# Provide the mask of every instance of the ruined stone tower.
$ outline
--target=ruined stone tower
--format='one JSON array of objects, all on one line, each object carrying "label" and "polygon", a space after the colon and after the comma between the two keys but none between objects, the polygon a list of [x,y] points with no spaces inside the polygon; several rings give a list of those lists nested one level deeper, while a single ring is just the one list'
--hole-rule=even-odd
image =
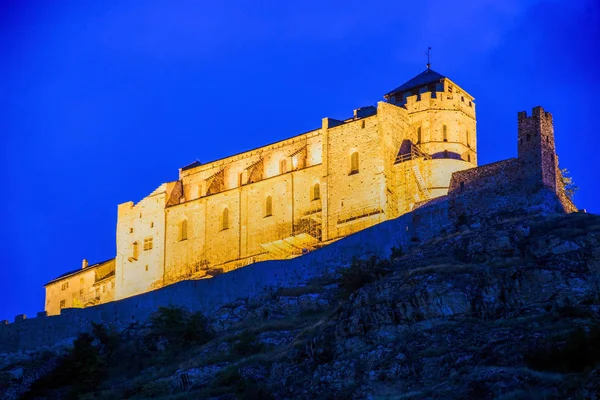
[{"label": "ruined stone tower", "polygon": [[523,162],[525,167],[523,171],[532,182],[540,184],[550,188],[554,191],[557,191],[558,168],[558,161],[556,155],[552,114],[545,111],[539,106],[532,109],[532,114],[529,118],[525,111],[518,113],[518,158]]}]

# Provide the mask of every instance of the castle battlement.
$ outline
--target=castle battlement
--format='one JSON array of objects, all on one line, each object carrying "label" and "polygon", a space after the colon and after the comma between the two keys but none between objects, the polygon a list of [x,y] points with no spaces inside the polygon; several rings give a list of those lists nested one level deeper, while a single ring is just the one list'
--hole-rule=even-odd
[{"label": "castle battlement", "polygon": [[553,118],[551,113],[544,110],[541,106],[539,106],[532,108],[531,116],[528,116],[526,111],[518,112],[518,121],[533,120],[539,120],[544,119],[548,121],[552,122],[552,118]]}]

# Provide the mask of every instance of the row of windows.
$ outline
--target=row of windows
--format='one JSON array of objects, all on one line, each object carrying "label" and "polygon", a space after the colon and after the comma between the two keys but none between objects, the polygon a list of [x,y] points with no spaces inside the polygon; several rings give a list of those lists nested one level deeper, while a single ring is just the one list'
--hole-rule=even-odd
[{"label": "row of windows", "polygon": [[[421,127],[417,127],[417,144],[420,144],[422,141],[422,131]],[[448,130],[446,125],[443,125],[442,134],[443,132],[443,141],[446,142],[448,141],[448,133],[447,135]],[[470,147],[470,135],[468,129],[466,132],[466,141],[467,147],[471,148]]]},{"label": "row of windows", "polygon": [[[188,224],[187,220],[182,220],[179,226],[179,241],[187,240],[188,236]],[[223,210],[221,221],[221,229],[225,230],[230,228],[229,213],[228,207]],[[273,205],[272,196],[267,196],[265,200],[265,217],[269,217],[273,215]],[[311,194],[311,201],[319,200],[321,197],[320,190],[320,186],[318,182],[312,187]]]}]

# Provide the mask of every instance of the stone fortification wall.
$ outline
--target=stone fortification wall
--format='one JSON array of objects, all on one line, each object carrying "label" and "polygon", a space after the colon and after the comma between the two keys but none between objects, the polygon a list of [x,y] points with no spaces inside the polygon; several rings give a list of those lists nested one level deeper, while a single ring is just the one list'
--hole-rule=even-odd
[{"label": "stone fortification wall", "polygon": [[72,340],[78,333],[90,330],[92,320],[97,323],[112,324],[118,327],[125,327],[132,323],[146,320],[160,306],[175,305],[207,313],[238,299],[252,297],[276,288],[295,286],[313,278],[328,273],[332,273],[341,266],[349,264],[353,257],[368,257],[372,255],[389,258],[392,246],[408,247],[414,234],[413,215],[407,214],[394,220],[390,220],[345,238],[321,249],[291,260],[279,260],[257,263],[211,279],[182,281],[160,289],[117,301],[83,309],[63,309],[61,315],[49,317],[42,313],[36,318],[24,319],[20,315],[13,324],[6,321],[0,322],[0,352],[11,352],[49,346]]},{"label": "stone fortification wall", "polygon": [[470,192],[490,188],[505,186],[507,182],[520,180],[521,162],[516,158],[509,159],[489,164],[475,168],[454,172],[450,181],[449,193],[458,193],[468,191]]},{"label": "stone fortification wall", "polygon": [[[36,348],[69,342],[81,332],[89,330],[92,322],[110,324],[120,327],[125,327],[132,323],[146,320],[158,307],[169,305],[180,306],[208,314],[229,303],[241,298],[250,298],[281,287],[297,286],[315,277],[334,272],[339,268],[350,263],[353,257],[389,257],[392,247],[399,246],[405,249],[415,243],[432,238],[456,224],[464,222],[475,223],[496,215],[502,218],[515,216],[522,212],[532,212],[546,214],[565,212],[556,194],[550,189],[523,185],[517,180],[494,186],[495,181],[502,172],[518,171],[518,164],[511,160],[501,163],[457,173],[457,182],[468,181],[470,189],[464,191],[454,190],[447,196],[427,202],[411,212],[349,236],[321,249],[291,260],[279,260],[256,263],[212,279],[182,281],[160,289],[110,303],[83,309],[65,309],[60,316],[47,317],[44,313],[33,319],[24,319],[20,315],[13,324],[0,323],[0,352],[9,352]],[[460,221],[462,215],[468,215],[468,221]]]},{"label": "stone fortification wall", "polygon": [[528,213],[535,213],[543,215],[576,211],[575,207],[566,197],[563,191],[556,192],[551,188],[547,186],[533,174],[527,173],[531,166],[522,159],[514,158],[479,167],[454,173],[452,178],[448,197],[449,219],[452,223],[457,224],[476,221],[509,214],[516,215]]}]

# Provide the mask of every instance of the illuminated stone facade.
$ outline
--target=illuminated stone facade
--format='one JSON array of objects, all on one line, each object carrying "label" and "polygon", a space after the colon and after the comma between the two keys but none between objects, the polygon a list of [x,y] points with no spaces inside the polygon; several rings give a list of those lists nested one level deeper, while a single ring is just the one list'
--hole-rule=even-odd
[{"label": "illuminated stone facade", "polygon": [[134,296],[185,279],[208,278],[258,261],[289,258],[303,254],[373,225],[409,212],[419,203],[447,194],[452,173],[477,166],[475,105],[472,97],[446,77],[429,69],[389,93],[376,105],[357,109],[351,118],[343,120],[324,118],[319,128],[273,144],[204,164],[196,162],[180,169],[178,180],[160,185],[156,190],[136,204],[128,202],[118,206],[117,249],[114,276],[116,299]]},{"label": "illuminated stone facade", "polygon": [[115,259],[112,259],[89,266],[87,260],[83,260],[81,269],[76,270],[66,273],[51,281],[45,285],[46,295],[45,311],[50,315],[60,314],[60,310],[64,308],[81,308],[109,302],[115,300],[115,282],[114,278],[115,264]]}]

